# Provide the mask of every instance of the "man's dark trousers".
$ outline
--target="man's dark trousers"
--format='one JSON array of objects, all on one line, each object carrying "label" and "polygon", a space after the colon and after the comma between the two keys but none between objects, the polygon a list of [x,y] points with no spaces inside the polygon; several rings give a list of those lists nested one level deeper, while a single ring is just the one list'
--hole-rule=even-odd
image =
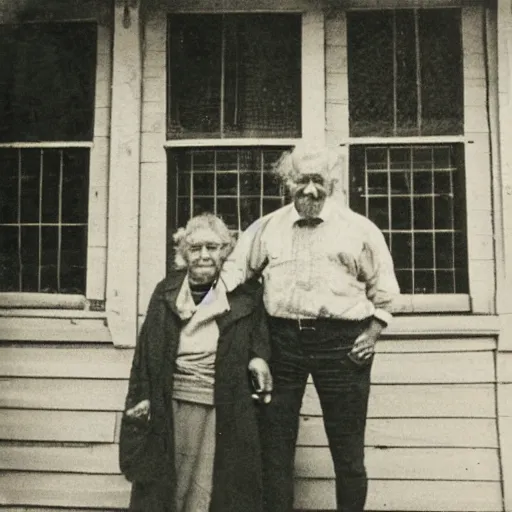
[{"label": "man's dark trousers", "polygon": [[336,488],[337,510],[343,512],[363,512],[367,491],[367,478],[364,463],[364,438],[370,382],[371,360],[365,366],[359,366],[347,357],[357,336],[368,326],[369,320],[357,321],[323,320],[301,322],[270,317],[269,324],[272,347],[270,366],[274,382],[274,389],[271,403],[262,410],[261,429],[263,455],[265,512],[291,512],[293,508],[293,494],[294,480],[293,469],[300,410],[307,380],[310,373],[320,399],[325,427],[336,476]]}]

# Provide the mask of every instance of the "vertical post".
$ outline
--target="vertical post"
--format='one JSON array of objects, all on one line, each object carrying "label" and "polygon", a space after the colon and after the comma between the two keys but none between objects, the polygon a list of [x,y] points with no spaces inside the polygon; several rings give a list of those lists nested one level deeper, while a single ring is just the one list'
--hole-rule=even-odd
[{"label": "vertical post", "polygon": [[498,153],[499,171],[496,182],[497,186],[496,236],[498,276],[497,285],[497,311],[500,316],[501,328],[498,342],[497,363],[497,406],[499,439],[502,469],[504,500],[504,510],[508,512],[512,511],[512,294],[511,290],[512,282],[512,150],[510,142],[512,138],[512,9],[511,0],[497,0],[497,75],[498,89],[497,93],[499,130],[498,143]]},{"label": "vertical post", "polygon": [[320,10],[303,12],[302,35],[302,132],[303,139],[310,142],[321,143],[325,142],[325,73],[324,30],[324,13]]},{"label": "vertical post", "polygon": [[349,187],[349,154],[348,149],[349,127],[348,76],[347,55],[347,11],[332,10],[326,13],[325,30],[325,97],[325,110],[326,120],[325,124],[326,142],[331,147],[338,146],[338,150],[344,161],[339,178],[339,183],[333,194],[344,204],[348,203]]},{"label": "vertical post", "polygon": [[108,230],[107,293],[107,313],[109,326],[115,346],[134,346],[137,333],[138,232],[139,228],[140,149],[141,133],[141,83],[142,69],[140,15],[140,0],[116,0],[114,11],[114,24],[111,127],[110,140],[110,156]]},{"label": "vertical post", "polygon": [[139,327],[144,320],[151,294],[158,282],[165,276],[166,268],[167,218],[167,160],[165,148],[166,134],[166,65],[167,15],[165,8],[154,2],[144,9],[144,36],[142,112],[141,168],[140,198],[139,295],[138,299],[139,309]]}]

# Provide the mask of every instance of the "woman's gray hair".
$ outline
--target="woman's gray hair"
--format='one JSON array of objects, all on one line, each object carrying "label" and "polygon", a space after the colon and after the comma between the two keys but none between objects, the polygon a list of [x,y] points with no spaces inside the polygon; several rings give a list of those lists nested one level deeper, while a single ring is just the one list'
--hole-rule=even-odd
[{"label": "woman's gray hair", "polygon": [[183,269],[187,268],[187,263],[185,257],[185,252],[187,245],[187,238],[195,231],[201,229],[210,229],[219,236],[222,244],[222,255],[223,261],[231,253],[235,245],[235,241],[227,226],[222,219],[215,215],[210,213],[204,213],[190,218],[185,227],[179,228],[173,236],[175,247],[175,252],[174,265],[176,269]]},{"label": "woman's gray hair", "polygon": [[273,167],[274,172],[278,175],[289,190],[293,185],[300,173],[317,173],[322,175],[326,181],[326,184],[331,191],[336,183],[342,177],[344,170],[344,159],[337,149],[324,146],[313,145],[301,142],[292,149],[284,152]]}]

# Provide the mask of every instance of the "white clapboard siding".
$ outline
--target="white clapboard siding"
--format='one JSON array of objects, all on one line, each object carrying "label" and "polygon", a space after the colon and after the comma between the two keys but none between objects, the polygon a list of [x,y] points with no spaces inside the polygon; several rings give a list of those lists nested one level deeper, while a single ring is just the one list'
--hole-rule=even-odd
[{"label": "white clapboard siding", "polygon": [[492,352],[462,352],[460,353],[428,353],[380,354],[376,356],[372,370],[372,383],[380,383],[406,384],[413,383],[487,383],[495,381],[494,356]]},{"label": "white clapboard siding", "polygon": [[376,349],[376,353],[415,353],[438,352],[446,352],[491,351],[496,349],[496,338],[488,337],[469,337],[447,338],[426,338],[415,337],[404,339],[389,339],[384,337],[377,342]]},{"label": "white clapboard siding", "polygon": [[117,349],[112,346],[82,346],[78,345],[73,347],[45,346],[8,346],[0,347],[0,376],[55,377],[89,378],[128,379],[131,362],[133,355],[133,350],[127,349]]},{"label": "white clapboard siding", "polygon": [[112,443],[114,439],[116,426],[116,413],[112,412],[60,411],[44,411],[5,409],[0,411],[0,440],[31,441],[82,442],[95,442]]},{"label": "white clapboard siding", "polygon": [[0,340],[5,341],[13,341],[20,340],[36,342],[77,342],[110,343],[111,339],[110,333],[104,318],[81,319],[75,318],[49,318],[27,317],[23,318],[13,317],[0,317]]},{"label": "white clapboard siding", "polygon": [[[454,447],[498,448],[496,425],[496,421],[492,419],[446,418],[401,418],[399,419],[369,419],[367,422],[365,446],[388,447]],[[327,441],[323,425],[322,418],[302,416],[299,425],[298,446],[327,446]]]},{"label": "white clapboard siding", "polygon": [[[368,417],[374,418],[425,417],[449,417],[486,418],[495,417],[496,407],[494,384],[444,384],[394,385],[376,384],[371,387],[369,404]],[[321,410],[317,393],[313,384],[309,383],[306,388],[301,411],[303,415],[321,415]]]},{"label": "white clapboard siding", "polygon": [[[423,385],[374,385],[371,390],[369,408],[369,417],[377,418],[382,417],[495,417],[495,399],[494,386],[491,384]],[[0,407],[42,409],[91,410],[122,410],[127,389],[127,380],[89,379],[65,379],[19,378],[0,378]],[[322,415],[316,391],[312,384],[308,384],[302,405],[302,415]]]},{"label": "white clapboard siding", "polygon": [[97,508],[102,511],[109,508],[127,508],[129,500],[130,483],[121,475],[85,475],[57,473],[42,473],[17,472],[0,474],[0,505],[28,505],[58,507]]},{"label": "white clapboard siding", "polygon": [[[0,505],[27,505],[57,507],[88,507],[102,510],[110,508],[124,508],[128,506],[130,484],[121,475],[85,475],[54,473],[33,473],[20,472],[0,474]],[[441,512],[461,510],[470,510],[476,512],[495,512],[501,510],[501,491],[499,482],[474,482],[407,480],[370,480],[367,510],[407,510],[421,512]],[[307,510],[334,510],[334,480],[296,479],[296,508]]]},{"label": "white clapboard siding", "polygon": [[31,409],[91,410],[89,411],[119,410],[123,408],[128,382],[127,380],[94,379],[57,379],[8,377],[0,379],[0,407],[8,408]]},{"label": "white clapboard siding", "polygon": [[[371,480],[369,484],[369,489],[366,510],[381,511],[442,512],[454,511],[495,512],[502,510],[500,482],[474,482],[406,480],[401,481]],[[335,510],[334,497],[335,493],[333,480],[298,479],[295,483],[295,507],[302,510]]]},{"label": "white clapboard siding", "polygon": [[118,455],[118,444],[71,445],[59,446],[48,444],[26,444],[0,443],[0,470],[64,472],[69,473],[86,473],[119,474]]},{"label": "white clapboard siding", "polygon": [[[498,451],[494,449],[456,448],[393,448],[389,449],[367,448],[365,458],[368,475],[370,479],[409,480],[448,480],[499,481],[500,473]],[[329,478],[334,478],[334,471],[328,447],[299,447],[296,454],[295,465],[295,475],[300,478],[310,478],[314,479]]]}]

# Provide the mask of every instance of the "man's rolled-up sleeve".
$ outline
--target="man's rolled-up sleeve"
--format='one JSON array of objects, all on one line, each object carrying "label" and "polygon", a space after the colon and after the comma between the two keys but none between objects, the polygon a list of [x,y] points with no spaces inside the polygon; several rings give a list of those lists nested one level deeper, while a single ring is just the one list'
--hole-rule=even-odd
[{"label": "man's rolled-up sleeve", "polygon": [[224,262],[221,273],[221,277],[228,291],[231,291],[241,284],[256,276],[264,264],[265,256],[261,242],[261,237],[265,223],[265,217],[256,221],[248,227],[245,231],[241,233],[233,251]]},{"label": "man's rolled-up sleeve", "polygon": [[383,322],[387,325],[391,320],[392,316],[391,312],[393,303],[400,294],[400,290],[396,277],[392,258],[384,237],[379,229],[372,224],[368,232],[368,236],[361,255],[360,268],[360,277],[366,284],[366,293],[369,300],[374,304],[375,310],[374,316]]}]

